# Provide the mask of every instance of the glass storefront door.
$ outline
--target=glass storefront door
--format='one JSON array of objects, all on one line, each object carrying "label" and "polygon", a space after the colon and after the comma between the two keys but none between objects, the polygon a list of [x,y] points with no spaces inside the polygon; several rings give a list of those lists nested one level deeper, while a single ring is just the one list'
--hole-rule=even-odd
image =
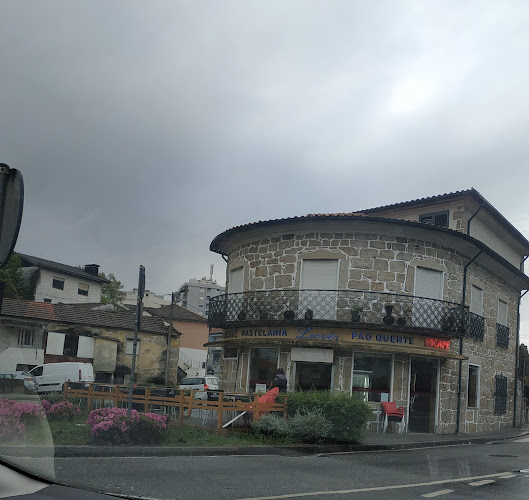
[{"label": "glass storefront door", "polygon": [[256,388],[256,384],[264,384],[268,387],[272,382],[277,372],[278,362],[279,350],[274,348],[252,348],[250,356],[249,391],[253,392]]},{"label": "glass storefront door", "polygon": [[435,432],[436,420],[438,359],[431,359],[411,358],[411,365],[410,391],[409,412],[409,422],[408,427],[411,432],[427,432],[431,433]]},{"label": "glass storefront door", "polygon": [[333,365],[328,363],[296,362],[296,382],[295,386],[296,390],[301,391],[314,390],[327,391],[331,389],[332,369]]}]

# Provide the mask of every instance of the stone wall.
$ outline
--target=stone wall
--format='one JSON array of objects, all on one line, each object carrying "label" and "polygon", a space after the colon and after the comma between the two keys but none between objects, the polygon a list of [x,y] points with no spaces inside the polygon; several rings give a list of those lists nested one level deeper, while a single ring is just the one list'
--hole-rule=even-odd
[{"label": "stone wall", "polygon": [[[302,259],[339,259],[338,288],[414,295],[415,267],[426,267],[444,272],[443,300],[459,304],[462,299],[463,269],[470,259],[454,250],[425,241],[395,236],[339,232],[301,233],[292,233],[243,243],[231,249],[228,259],[227,280],[229,284],[229,271],[242,266],[244,270],[244,290],[295,289],[300,286]],[[463,375],[461,410],[461,431],[487,431],[512,424],[516,331],[517,290],[502,279],[479,265],[473,263],[468,270],[466,305],[470,303],[471,282],[483,289],[483,314],[485,318],[485,337],[483,342],[464,338],[463,354],[470,359],[462,363]],[[455,432],[459,367],[459,361],[447,360],[442,363],[440,382],[440,403],[441,421],[439,432]],[[468,363],[480,365],[480,409],[466,410]],[[496,347],[496,328],[498,296],[508,303],[509,348]],[[494,380],[498,373],[508,378],[508,409],[505,415],[494,415]],[[345,387],[346,360],[336,356],[334,388]],[[394,391],[404,394],[408,391],[399,385],[400,370],[406,370],[406,360],[396,356]],[[465,221],[464,214],[459,211],[452,214],[460,231]],[[459,352],[459,341],[453,340],[451,350]],[[406,395],[400,404],[407,404]]]}]

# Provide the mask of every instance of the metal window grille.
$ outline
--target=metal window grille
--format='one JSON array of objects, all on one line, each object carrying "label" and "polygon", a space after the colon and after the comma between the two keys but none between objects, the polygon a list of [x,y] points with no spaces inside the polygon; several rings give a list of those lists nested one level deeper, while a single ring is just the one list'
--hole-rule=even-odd
[{"label": "metal window grille", "polygon": [[509,344],[509,329],[506,325],[497,324],[497,346],[507,348]]},{"label": "metal window grille", "polygon": [[466,336],[472,338],[476,340],[482,341],[484,340],[485,324],[485,318],[472,312],[468,312],[468,325],[467,329]]},{"label": "metal window grille", "polygon": [[502,415],[506,413],[507,409],[507,377],[500,375],[496,375],[495,380],[495,399],[494,414],[498,415]]},{"label": "metal window grille", "polygon": [[30,330],[24,329],[19,329],[18,344],[20,346],[34,346],[34,332]]}]

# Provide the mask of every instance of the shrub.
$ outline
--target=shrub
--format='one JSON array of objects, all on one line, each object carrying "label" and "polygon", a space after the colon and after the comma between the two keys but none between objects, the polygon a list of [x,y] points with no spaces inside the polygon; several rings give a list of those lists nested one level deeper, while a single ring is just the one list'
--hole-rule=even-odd
[{"label": "shrub", "polygon": [[356,443],[361,442],[365,432],[366,424],[372,413],[372,411],[368,404],[355,395],[351,396],[346,394],[341,394],[335,395],[327,391],[309,391],[304,393],[300,392],[289,394],[287,402],[287,409],[289,417],[294,417],[297,413],[310,412],[314,410],[319,410],[328,420],[332,426],[329,438],[341,442],[351,442]]},{"label": "shrub", "polygon": [[136,410],[132,410],[130,419],[127,415],[127,410],[120,408],[103,408],[91,411],[88,417],[87,424],[90,427],[93,440],[100,443],[120,445],[129,444],[155,444],[161,441],[163,433],[167,426],[167,416],[148,413],[140,413]]},{"label": "shrub", "polygon": [[80,409],[76,406],[69,402],[65,400],[55,404],[50,403],[48,400],[42,400],[41,404],[45,411],[47,418],[51,420],[72,420],[80,413]]},{"label": "shrub", "polygon": [[255,434],[268,437],[285,437],[290,435],[289,423],[282,417],[269,413],[264,415],[256,421],[252,423],[252,429]]},{"label": "shrub", "polygon": [[298,410],[295,416],[288,420],[289,429],[292,436],[295,440],[310,443],[316,443],[321,442],[331,434],[332,428],[332,424],[319,408],[314,408],[310,410],[303,408]]},{"label": "shrub", "polygon": [[17,440],[25,435],[26,426],[44,419],[44,413],[41,407],[31,403],[15,401],[3,398],[0,402],[0,441],[8,442]]}]

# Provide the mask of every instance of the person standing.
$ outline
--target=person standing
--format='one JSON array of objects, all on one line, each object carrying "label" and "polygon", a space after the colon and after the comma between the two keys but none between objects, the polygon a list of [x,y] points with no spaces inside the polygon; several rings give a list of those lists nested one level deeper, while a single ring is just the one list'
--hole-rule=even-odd
[{"label": "person standing", "polygon": [[279,392],[287,392],[287,378],[282,368],[278,368],[274,379],[271,384],[270,389],[277,387],[279,388]]}]

